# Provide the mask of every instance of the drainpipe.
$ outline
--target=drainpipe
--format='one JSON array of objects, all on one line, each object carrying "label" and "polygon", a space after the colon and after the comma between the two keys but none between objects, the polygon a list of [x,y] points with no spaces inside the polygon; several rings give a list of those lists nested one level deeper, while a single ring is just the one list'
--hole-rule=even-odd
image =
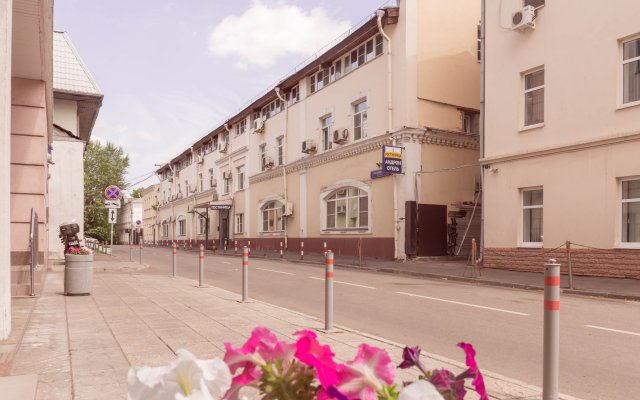
[{"label": "drainpipe", "polygon": [[[484,159],[485,155],[485,65],[486,55],[485,50],[486,0],[481,0],[481,28],[480,35],[481,45],[480,80],[480,159]],[[479,254],[477,261],[478,264],[482,264],[484,253],[484,225],[485,207],[484,209],[485,185],[484,178],[485,174],[485,170],[484,166],[481,166],[481,213],[480,233]]]},{"label": "drainpipe", "polygon": [[[275,92],[278,98],[284,103],[285,107],[285,127],[283,141],[283,186],[285,206],[288,201],[287,179],[286,164],[287,163],[286,156],[287,149],[288,125],[288,104],[281,94],[280,87],[275,87]],[[288,225],[286,222],[284,225],[284,250],[288,249]]]},{"label": "drainpipe", "polygon": [[[233,181],[233,176],[232,171],[233,169],[231,153],[231,141],[232,133],[230,127],[226,121],[223,125],[225,129],[228,133],[229,140],[227,143],[228,147],[227,152],[229,159],[229,175],[232,179],[231,180],[230,195],[232,202],[232,209],[235,213],[235,204],[234,197],[235,191]],[[228,214],[226,232],[227,230],[227,236],[230,236],[233,231],[230,227],[232,218],[229,212]],[[225,244],[222,242],[222,238],[219,237],[221,248]],[[220,217],[219,219],[218,225],[220,225]],[[228,237],[224,239],[230,239]]]},{"label": "drainpipe", "polygon": [[[392,87],[392,61],[391,42],[389,37],[384,31],[382,27],[382,19],[386,13],[383,9],[376,10],[378,31],[387,43],[387,65],[388,115],[388,134],[391,134],[393,127]],[[398,250],[399,244],[398,232],[400,227],[398,224],[398,199],[397,178],[395,174],[393,176],[393,211],[394,227],[393,231],[394,235],[394,259],[398,259],[399,249]],[[395,147],[397,143],[396,138],[392,138],[392,143]]]},{"label": "drainpipe", "polygon": [[[197,181],[197,164],[198,166],[197,160],[194,160],[194,155],[193,146],[191,145],[190,150],[192,157],[192,164],[196,164],[192,170],[192,174],[193,182],[196,183]],[[192,222],[191,227],[192,227],[190,236],[190,240],[196,239],[196,231],[197,218],[195,213],[196,212],[192,213]],[[194,192],[192,199],[192,211],[196,210],[195,209],[196,197]],[[187,188],[187,196],[191,195],[190,194],[190,184]]]}]

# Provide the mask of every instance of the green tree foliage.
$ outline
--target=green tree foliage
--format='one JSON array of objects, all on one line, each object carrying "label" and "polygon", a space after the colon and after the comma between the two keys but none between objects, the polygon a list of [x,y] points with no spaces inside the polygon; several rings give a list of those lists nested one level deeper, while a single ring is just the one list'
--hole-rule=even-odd
[{"label": "green tree foliage", "polygon": [[129,158],[121,148],[109,143],[103,146],[98,141],[91,141],[87,147],[84,159],[84,181],[85,235],[102,240],[108,240],[110,233],[110,228],[107,219],[107,212],[104,206],[104,189],[110,185],[116,185],[122,189],[126,188],[125,174],[129,164]]},{"label": "green tree foliage", "polygon": [[132,191],[131,196],[133,198],[142,198],[143,196],[143,188],[137,188]]}]

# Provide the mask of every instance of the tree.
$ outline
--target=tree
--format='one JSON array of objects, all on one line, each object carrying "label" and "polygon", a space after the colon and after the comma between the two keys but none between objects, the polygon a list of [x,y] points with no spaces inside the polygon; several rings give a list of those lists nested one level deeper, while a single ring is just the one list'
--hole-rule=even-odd
[{"label": "tree", "polygon": [[142,198],[143,196],[143,188],[137,188],[133,190],[131,194],[132,198]]},{"label": "tree", "polygon": [[85,152],[84,163],[84,181],[85,235],[106,241],[110,235],[110,229],[104,204],[104,189],[110,185],[115,185],[123,189],[126,187],[125,174],[129,164],[129,157],[124,153],[123,149],[110,143],[103,145],[96,141],[90,141]]}]

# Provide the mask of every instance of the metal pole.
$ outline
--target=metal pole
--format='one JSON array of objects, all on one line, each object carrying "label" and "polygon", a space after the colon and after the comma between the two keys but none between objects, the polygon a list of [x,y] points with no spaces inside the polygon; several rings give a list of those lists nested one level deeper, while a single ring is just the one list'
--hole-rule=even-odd
[{"label": "metal pole", "polygon": [[560,292],[560,264],[556,263],[556,259],[551,259],[545,264],[544,277],[544,325],[543,348],[543,400],[558,400],[559,356]]},{"label": "metal pole", "polygon": [[113,237],[113,224],[110,224],[110,242],[109,255],[112,256]]},{"label": "metal pole", "polygon": [[325,288],[325,331],[333,331],[333,270],[334,255],[332,251],[328,249],[326,256],[326,265]]},{"label": "metal pole", "polygon": [[198,287],[202,288],[203,286],[204,288],[203,280],[204,282],[204,246],[200,244],[199,249],[199,283]]},{"label": "metal pole", "polygon": [[139,263],[142,264],[142,255],[143,243],[140,239],[139,244]]},{"label": "metal pole", "polygon": [[571,253],[571,243],[570,241],[566,241],[566,248],[568,259],[568,264],[569,284],[569,288],[572,289],[574,288],[573,285],[572,264]]},{"label": "metal pole", "polygon": [[177,263],[177,247],[175,242],[173,242],[172,247],[172,258],[173,262],[172,265],[173,277],[176,277]]},{"label": "metal pole", "polygon": [[249,271],[248,272],[249,258],[249,254],[248,247],[244,247],[243,250],[242,274],[242,302],[247,302],[249,297],[248,277]]}]

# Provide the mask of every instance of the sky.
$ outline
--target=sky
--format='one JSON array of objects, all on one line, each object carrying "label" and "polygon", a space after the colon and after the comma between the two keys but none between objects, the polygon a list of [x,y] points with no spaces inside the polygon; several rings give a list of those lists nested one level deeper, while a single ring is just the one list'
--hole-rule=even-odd
[{"label": "sky", "polygon": [[372,14],[386,0],[181,0],[55,0],[54,28],[67,33],[105,97],[91,139],[120,145],[131,158],[126,180],[135,187],[143,187],[158,182],[155,177],[136,183],[156,170],[155,164],[162,164],[170,160],[289,73],[296,66],[351,27]]}]

